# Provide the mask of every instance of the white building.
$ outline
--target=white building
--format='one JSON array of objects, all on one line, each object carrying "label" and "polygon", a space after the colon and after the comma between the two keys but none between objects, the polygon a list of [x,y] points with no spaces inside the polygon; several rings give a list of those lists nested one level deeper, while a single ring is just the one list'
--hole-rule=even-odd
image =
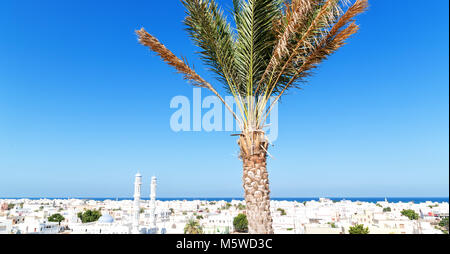
[{"label": "white building", "polygon": [[0,234],[11,234],[12,232],[12,221],[5,218],[0,218]]},{"label": "white building", "polygon": [[18,224],[18,228],[20,233],[25,234],[56,234],[60,232],[60,228],[59,223],[55,222],[49,222],[46,220],[39,219],[32,217],[25,217],[25,219],[23,223]]},{"label": "white building", "polygon": [[72,229],[72,233],[77,234],[130,234],[132,231],[132,227],[131,223],[127,223],[123,224],[119,223],[114,223],[114,218],[107,213],[103,213],[99,220],[95,222],[89,223],[75,223],[68,226]]}]

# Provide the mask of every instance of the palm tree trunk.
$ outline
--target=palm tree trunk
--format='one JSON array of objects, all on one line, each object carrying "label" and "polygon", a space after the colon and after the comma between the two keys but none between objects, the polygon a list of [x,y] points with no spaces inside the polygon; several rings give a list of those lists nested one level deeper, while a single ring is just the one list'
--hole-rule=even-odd
[{"label": "palm tree trunk", "polygon": [[270,195],[268,174],[266,165],[268,142],[266,141],[257,141],[259,140],[263,140],[265,134],[257,134],[257,137],[251,141],[252,145],[248,147],[249,142],[243,135],[238,142],[241,148],[241,157],[243,161],[243,181],[244,193],[246,204],[246,209],[249,232],[251,234],[273,234],[272,219],[270,212]]}]

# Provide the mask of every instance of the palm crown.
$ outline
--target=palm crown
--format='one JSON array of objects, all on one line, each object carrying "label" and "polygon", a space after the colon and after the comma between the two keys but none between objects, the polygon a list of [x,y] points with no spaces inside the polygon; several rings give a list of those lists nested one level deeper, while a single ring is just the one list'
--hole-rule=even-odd
[{"label": "palm crown", "polygon": [[[191,38],[200,49],[200,57],[216,75],[227,91],[233,95],[238,106],[239,114],[233,114],[238,121],[242,130],[261,130],[273,105],[287,90],[298,87],[318,64],[341,47],[350,36],[358,31],[359,27],[354,23],[354,17],[367,8],[367,0],[359,0],[349,7],[349,0],[294,0],[290,1],[276,0],[233,0],[235,28],[228,22],[222,11],[214,0],[181,0],[187,11],[187,16],[184,22]],[[138,33],[140,42],[159,54],[167,63],[173,66],[195,85],[209,89],[225,102],[214,87],[199,76],[185,61],[180,60],[154,37],[142,29]],[[277,97],[268,105],[271,96]]]}]

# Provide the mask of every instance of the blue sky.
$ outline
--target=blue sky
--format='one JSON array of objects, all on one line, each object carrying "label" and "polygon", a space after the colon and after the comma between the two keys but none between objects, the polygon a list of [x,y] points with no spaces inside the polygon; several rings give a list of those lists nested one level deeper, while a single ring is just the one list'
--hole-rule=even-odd
[{"label": "blue sky", "polygon": [[[187,37],[183,25],[184,11],[180,1],[114,0],[65,0],[3,0],[0,7],[0,197],[40,196],[61,197],[132,197],[134,174],[139,170],[144,176],[143,194],[148,195],[151,175],[159,178],[158,193],[159,197],[242,197],[241,164],[236,156],[238,149],[235,138],[228,132],[173,132],[168,123],[174,110],[169,107],[170,100],[178,94],[192,98],[192,88],[178,75],[137,42],[134,30],[144,27],[178,55],[187,57],[201,75],[217,85],[194,53],[196,49]],[[448,1],[440,0],[431,5],[418,1],[372,0],[370,11],[359,18],[360,32],[343,48],[321,66],[304,90],[290,92],[279,108],[279,137],[270,151],[274,158],[269,160],[272,197],[449,196],[449,71],[449,52]],[[231,7],[231,0],[221,0],[224,6]]]}]

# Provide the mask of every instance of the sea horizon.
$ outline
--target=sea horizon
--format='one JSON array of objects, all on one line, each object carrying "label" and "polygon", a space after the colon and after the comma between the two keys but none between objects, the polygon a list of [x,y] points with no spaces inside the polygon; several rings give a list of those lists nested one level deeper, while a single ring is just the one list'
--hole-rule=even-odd
[{"label": "sea horizon", "polygon": [[[345,200],[355,202],[365,202],[374,203],[386,200],[391,203],[400,203],[398,202],[406,203],[410,202],[419,203],[427,202],[427,201],[440,203],[445,202],[449,202],[449,197],[329,197],[323,196],[325,197],[274,197],[270,200],[277,201],[289,201],[294,202],[317,201],[321,198],[326,198],[335,201],[341,201]],[[21,199],[38,200],[44,199],[55,200],[74,199],[87,200],[103,201],[108,200],[118,201],[129,200],[133,200],[133,197],[0,197],[0,199],[4,199],[19,200]],[[234,200],[238,200],[241,201],[245,199],[242,197],[160,197],[162,198],[155,198],[160,201],[223,201],[230,202]],[[143,200],[151,200],[147,196],[140,199]]]}]

